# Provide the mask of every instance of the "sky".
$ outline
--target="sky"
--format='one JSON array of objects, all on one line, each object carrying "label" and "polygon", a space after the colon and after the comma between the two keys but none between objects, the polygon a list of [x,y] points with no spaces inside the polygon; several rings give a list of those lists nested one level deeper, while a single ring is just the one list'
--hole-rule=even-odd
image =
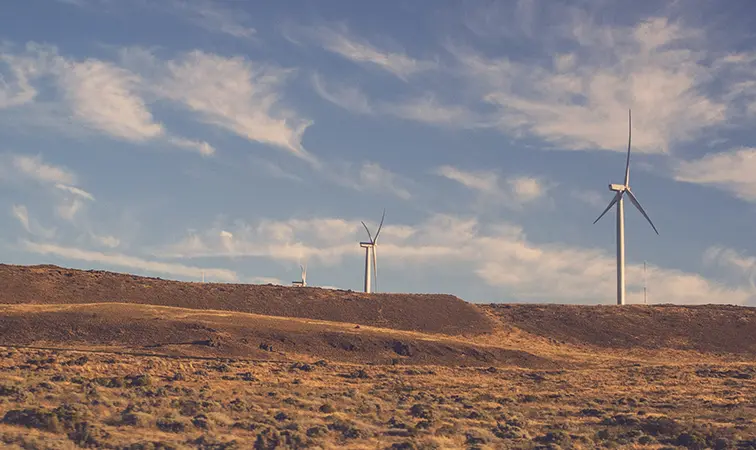
[{"label": "sky", "polygon": [[383,2],[194,0],[9,0],[0,14],[0,263],[108,270],[179,280],[220,282],[292,284],[306,263],[308,285],[361,291],[363,282],[365,223],[374,231],[385,207],[386,220],[378,242],[378,291],[384,292],[450,293],[472,302],[614,303],[616,298],[615,214],[594,221],[612,199],[608,183],[623,183],[629,108],[633,114],[630,186],[659,231],[659,236],[629,202],[625,202],[627,303],[651,303],[756,304],[756,51],[756,7],[748,0],[611,2],[607,0],[429,1],[389,0]]}]

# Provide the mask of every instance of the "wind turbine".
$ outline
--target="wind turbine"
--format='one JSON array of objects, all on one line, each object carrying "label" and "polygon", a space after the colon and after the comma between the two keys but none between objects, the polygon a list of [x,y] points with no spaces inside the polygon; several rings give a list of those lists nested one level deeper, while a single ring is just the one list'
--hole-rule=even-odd
[{"label": "wind turbine", "polygon": [[624,184],[609,184],[609,190],[617,193],[607,207],[593,223],[597,223],[616,203],[617,205],[617,305],[625,305],[625,264],[624,241],[624,195],[627,194],[630,200],[646,219],[658,236],[658,231],[648,216],[631,190],[629,184],[631,137],[631,112],[629,109],[629,131],[628,146]]},{"label": "wind turbine", "polygon": [[299,281],[293,281],[291,285],[303,287],[307,285],[306,282],[306,265],[304,266],[300,265],[301,271],[301,280]]},{"label": "wind turbine", "polygon": [[[378,228],[374,237],[371,235],[370,231],[365,223],[361,222],[367,233],[369,238],[369,242],[360,242],[360,247],[365,248],[365,267],[364,290],[365,293],[369,293],[377,291],[377,257],[376,252],[377,242],[385,217],[385,208]],[[374,279],[375,289],[372,288],[371,281],[371,266],[372,268],[372,274]]]}]

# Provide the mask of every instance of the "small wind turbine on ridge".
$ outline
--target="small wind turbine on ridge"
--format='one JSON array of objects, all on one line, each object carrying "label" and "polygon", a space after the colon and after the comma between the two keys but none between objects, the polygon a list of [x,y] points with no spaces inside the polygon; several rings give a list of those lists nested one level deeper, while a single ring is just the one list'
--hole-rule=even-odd
[{"label": "small wind turbine on ridge", "polygon": [[[361,222],[367,233],[369,238],[369,242],[360,242],[360,247],[365,248],[365,264],[364,287],[364,292],[366,293],[377,292],[377,257],[376,252],[377,242],[385,217],[385,208],[378,228],[374,237],[371,235],[370,231],[365,223]],[[374,280],[375,288],[374,290],[371,281],[371,268]]]},{"label": "small wind turbine on ridge", "polygon": [[306,263],[304,266],[300,264],[301,274],[301,280],[292,282],[292,285],[297,286],[303,287],[307,286],[306,281]]},{"label": "small wind turbine on ridge", "polygon": [[631,138],[632,123],[631,122],[631,112],[629,109],[629,133],[626,166],[624,184],[609,184],[609,190],[617,193],[607,207],[593,223],[597,223],[616,203],[617,205],[617,305],[625,305],[625,263],[624,240],[624,203],[623,198],[626,193],[630,200],[646,219],[658,236],[658,231],[631,190],[629,184],[630,162]]}]

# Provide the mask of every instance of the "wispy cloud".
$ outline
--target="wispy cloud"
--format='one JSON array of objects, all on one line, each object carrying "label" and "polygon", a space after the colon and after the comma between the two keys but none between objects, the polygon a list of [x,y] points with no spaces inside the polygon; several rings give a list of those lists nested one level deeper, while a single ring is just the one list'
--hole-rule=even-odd
[{"label": "wispy cloud", "polygon": [[724,100],[708,94],[707,85],[714,79],[711,67],[700,51],[705,50],[706,38],[701,32],[663,18],[652,18],[630,27],[598,25],[583,15],[575,15],[569,29],[557,28],[562,48],[573,47],[573,51],[553,53],[548,40],[532,41],[554,55],[548,63],[519,61],[504,57],[488,57],[470,48],[451,45],[447,47],[459,63],[459,70],[485,102],[496,107],[497,126],[506,132],[528,134],[544,139],[558,148],[577,149],[605,149],[622,150],[622,144],[627,138],[627,109],[632,107],[634,114],[634,126],[644,131],[635,135],[634,147],[643,152],[666,152],[672,143],[692,139],[705,127],[722,124],[726,120],[728,109]]},{"label": "wispy cloud", "polygon": [[77,196],[91,201],[95,200],[93,195],[86,191],[77,187],[63,184],[59,183],[55,183],[55,188],[73,194]]},{"label": "wispy cloud", "polygon": [[173,13],[206,30],[212,32],[226,34],[237,38],[250,39],[256,35],[256,30],[248,24],[250,17],[244,10],[226,8],[222,3],[205,0],[172,0],[164,2],[157,2],[149,6],[161,8]]},{"label": "wispy cloud", "polygon": [[0,178],[4,177],[22,183],[27,180],[31,180],[41,185],[58,199],[58,203],[55,209],[58,216],[67,220],[73,221],[78,212],[82,210],[85,201],[95,201],[94,196],[80,187],[75,186],[78,182],[76,174],[67,168],[47,163],[42,159],[41,155],[5,154],[0,160]]},{"label": "wispy cloud", "polygon": [[417,59],[409,56],[400,47],[393,50],[381,49],[363,39],[353,36],[347,26],[343,23],[335,23],[326,25],[308,27],[289,26],[285,31],[288,38],[294,42],[299,43],[299,36],[318,43],[326,50],[353,62],[381,69],[390,73],[403,80],[407,80],[411,76],[437,67],[438,63],[434,61]]},{"label": "wispy cloud", "polygon": [[755,148],[740,148],[726,152],[710,154],[696,160],[678,162],[673,168],[674,179],[678,181],[712,186],[732,194],[748,202],[756,202],[756,152]]},{"label": "wispy cloud", "polygon": [[12,210],[12,214],[21,224],[27,232],[31,233],[31,229],[30,224],[27,207],[23,205],[13,205]]},{"label": "wispy cloud", "polygon": [[[313,88],[322,98],[353,112],[363,114],[385,114],[425,123],[458,128],[494,128],[511,137],[540,139],[553,149],[623,151],[627,136],[627,109],[633,109],[633,145],[637,152],[663,153],[701,136],[709,130],[746,119],[756,112],[756,84],[750,79],[756,66],[756,57],[744,53],[725,54],[713,49],[705,31],[687,25],[681,20],[653,17],[628,25],[601,25],[589,14],[575,6],[555,6],[559,13],[534,14],[534,5],[524,1],[511,8],[511,4],[495,7],[515,18],[501,22],[505,14],[500,10],[495,21],[486,14],[472,14],[465,17],[468,22],[482,21],[481,34],[499,27],[507,32],[496,37],[529,48],[529,58],[516,57],[493,48],[468,44],[461,39],[448,38],[440,63],[433,66],[434,83],[423,85],[423,93],[402,93],[401,100],[391,101],[385,87],[380,88],[382,100],[373,100],[359,87],[325,81],[320,75],[313,78]],[[343,28],[319,30],[321,42],[361,42]],[[545,22],[544,17],[558,20],[559,24]],[[472,8],[488,9],[476,4]]]},{"label": "wispy cloud", "polygon": [[367,162],[362,165],[359,174],[359,181],[360,185],[373,190],[390,192],[400,198],[407,200],[412,196],[409,191],[401,187],[401,182],[398,176],[392,172],[385,169],[375,162]]},{"label": "wispy cloud", "polygon": [[163,126],[155,121],[142,99],[134,93],[141,81],[139,77],[112,64],[94,60],[75,62],[61,60],[58,69],[59,81],[65,94],[71,105],[75,117],[93,127],[110,135],[132,141],[143,141],[162,135],[165,131]]},{"label": "wispy cloud", "polygon": [[311,78],[312,84],[315,91],[322,98],[340,107],[355,113],[366,114],[370,114],[374,112],[374,108],[371,102],[359,88],[342,84],[334,85],[326,82],[320,74],[314,73]]},{"label": "wispy cloud", "polygon": [[71,185],[77,183],[76,175],[64,167],[56,166],[43,162],[41,155],[34,156],[19,154],[14,154],[12,158],[13,167],[21,174],[38,182],[60,185]]},{"label": "wispy cloud", "polygon": [[49,229],[41,226],[38,222],[30,217],[28,209],[25,205],[16,205],[14,204],[11,209],[12,216],[18,220],[26,232],[34,236],[38,236],[43,238],[50,239],[54,237],[56,233],[56,228],[51,228]]},{"label": "wispy cloud", "polygon": [[[522,228],[505,222],[484,226],[475,219],[438,214],[415,226],[387,224],[382,235],[381,253],[384,267],[404,268],[410,265],[415,269],[421,264],[435,271],[452,270],[456,273],[467,271],[492,287],[501,288],[508,296],[526,300],[589,302],[610,301],[615,281],[614,256],[601,250],[555,244],[539,244],[529,241]],[[263,257],[281,261],[296,262],[302,259],[317,260],[322,264],[336,264],[346,257],[360,258],[360,250],[357,244],[361,231],[359,222],[333,218],[319,218],[306,220],[263,221],[254,226],[239,224],[232,228],[233,242],[222,242],[218,227],[201,234],[192,233],[188,237],[164,250],[165,256],[183,257],[224,256],[246,256]],[[650,265],[647,274],[652,303],[727,303],[742,304],[754,298],[754,293],[750,288],[725,286],[696,274]],[[642,302],[643,264],[628,264],[626,268],[630,302]]]},{"label": "wispy cloud", "polygon": [[[86,129],[133,143],[156,141],[194,150],[203,155],[210,155],[215,151],[208,143],[186,139],[172,134],[165,129],[164,125],[155,119],[141,94],[147,83],[142,77],[114,63],[95,59],[77,60],[61,56],[56,47],[29,43],[24,51],[13,54],[0,52],[0,60],[6,61],[15,75],[17,94],[13,97],[0,91],[0,108],[27,105],[36,99],[36,90],[31,83],[35,81],[41,83],[48,77],[52,77],[60,94],[59,105],[46,101],[27,111],[30,116],[48,115],[45,117],[32,117],[31,123],[61,128],[63,124],[72,120]],[[3,97],[12,98],[3,102]]]},{"label": "wispy cloud", "polygon": [[412,199],[411,189],[414,185],[413,181],[392,171],[373,161],[365,161],[359,164],[343,160],[331,161],[324,164],[319,174],[330,182],[344,187],[363,192],[386,193],[404,200]]},{"label": "wispy cloud", "polygon": [[441,101],[438,96],[430,92],[401,100],[393,101],[372,100],[358,87],[336,82],[326,82],[320,74],[314,74],[311,79],[314,90],[322,98],[342,108],[355,113],[369,115],[383,115],[401,118],[432,125],[459,128],[480,128],[493,126],[486,117],[462,105],[448,104]]},{"label": "wispy cloud", "polygon": [[448,165],[436,168],[433,172],[438,175],[454,181],[490,199],[504,204],[510,207],[519,207],[537,200],[545,196],[550,187],[539,178],[531,176],[519,175],[502,178],[499,173],[490,170],[476,171],[464,170]]},{"label": "wispy cloud", "polygon": [[235,272],[224,269],[195,267],[176,263],[169,263],[149,260],[117,253],[105,253],[47,243],[41,243],[24,240],[22,244],[27,251],[45,255],[52,255],[64,258],[128,268],[133,270],[160,273],[198,279],[204,270],[206,276],[222,281],[233,282],[239,279]]},{"label": "wispy cloud", "polygon": [[194,51],[165,64],[165,72],[160,74],[156,91],[158,96],[178,102],[197,114],[205,122],[228,130],[246,139],[272,145],[285,150],[317,166],[317,159],[302,146],[302,135],[312,122],[302,118],[295,112],[285,107],[281,101],[281,86],[290,75],[292,71],[264,64],[254,63],[241,57],[227,57],[198,51]]}]

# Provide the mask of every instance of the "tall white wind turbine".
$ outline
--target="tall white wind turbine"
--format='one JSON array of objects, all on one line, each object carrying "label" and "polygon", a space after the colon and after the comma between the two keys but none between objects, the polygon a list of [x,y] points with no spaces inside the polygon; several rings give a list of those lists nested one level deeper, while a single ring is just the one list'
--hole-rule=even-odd
[{"label": "tall white wind turbine", "polygon": [[607,207],[593,223],[597,223],[616,203],[617,205],[617,305],[625,305],[625,264],[624,241],[624,203],[623,198],[626,193],[630,200],[646,219],[658,236],[658,231],[642,207],[630,188],[629,181],[630,164],[631,132],[632,127],[631,120],[631,112],[629,109],[629,131],[628,146],[624,184],[609,184],[609,190],[617,193]]},{"label": "tall white wind turbine", "polygon": [[[360,242],[360,247],[365,248],[365,264],[364,287],[364,293],[377,292],[377,256],[376,252],[377,242],[385,217],[385,208],[378,228],[374,237],[371,235],[370,231],[365,223],[361,222],[367,233],[369,238],[369,242]],[[371,274],[374,279],[375,288],[373,288],[371,280]]]}]

